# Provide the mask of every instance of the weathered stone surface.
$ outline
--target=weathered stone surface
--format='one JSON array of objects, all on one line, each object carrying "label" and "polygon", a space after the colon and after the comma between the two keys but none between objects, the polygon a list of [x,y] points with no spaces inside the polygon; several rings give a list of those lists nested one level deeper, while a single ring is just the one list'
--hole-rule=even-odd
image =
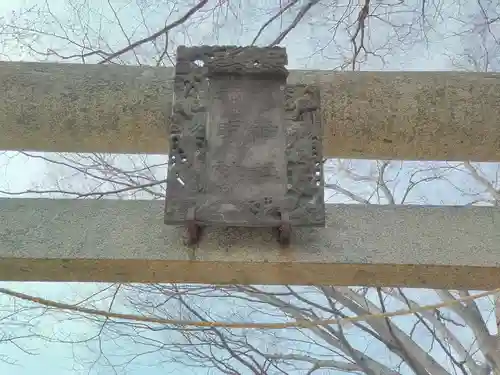
[{"label": "weathered stone surface", "polygon": [[500,211],[494,207],[454,207],[327,205],[327,228],[298,228],[293,232],[291,246],[285,250],[275,241],[270,228],[207,228],[197,248],[185,247],[185,228],[163,225],[163,206],[157,201],[22,199],[0,199],[0,274],[2,280],[124,282],[186,282],[220,284],[365,285],[487,290],[498,287],[500,276],[500,253],[494,250],[500,247],[500,233],[497,229],[500,218]]},{"label": "weathered stone surface", "polygon": [[[497,120],[500,116],[500,73],[418,72],[352,72],[292,71],[288,77],[287,84],[304,83],[316,83],[320,86],[323,125],[325,137],[323,141],[324,155],[328,157],[445,160],[500,161],[500,125]],[[39,63],[0,62],[0,149],[79,152],[165,153],[168,142],[168,120],[173,89],[173,69],[165,68]]]},{"label": "weathered stone surface", "polygon": [[301,84],[303,85],[286,85],[285,90],[285,97],[287,144],[286,156],[287,164],[287,183],[286,206],[290,216],[290,221],[298,225],[310,225],[323,226],[325,222],[323,155],[321,140],[322,130],[320,107],[320,93],[317,87]]},{"label": "weathered stone surface", "polygon": [[196,66],[206,68],[208,76],[223,75],[251,75],[255,74],[262,77],[268,75],[272,77],[281,76],[287,78],[288,72],[285,66],[288,62],[285,48],[280,47],[230,46],[211,46],[206,45],[193,47],[181,46],[177,47],[176,62],[176,69],[181,75],[191,71],[193,62]]},{"label": "weathered stone surface", "polygon": [[[284,100],[283,89],[286,82],[286,52],[280,48],[244,48],[217,46],[188,47],[178,46],[174,84],[174,98],[172,122],[170,126],[171,139],[170,160],[168,172],[165,217],[165,224],[177,224],[185,220],[188,212],[192,209],[197,222],[205,224],[216,224],[254,226],[278,225],[284,196],[286,191],[286,138],[284,118]],[[248,203],[261,199],[269,200],[269,207],[263,206],[256,213]]]},{"label": "weathered stone surface", "polygon": [[166,125],[171,112],[170,105],[173,83],[171,69],[157,69],[150,67],[142,67],[38,63],[24,63],[0,62],[0,149],[5,150],[57,151],[64,152],[101,152],[164,153],[168,134]]},{"label": "weathered stone surface", "polygon": [[206,127],[209,103],[206,94],[209,88],[204,63],[208,56],[209,48],[198,48],[194,49],[179,47],[177,52],[176,69],[174,79],[174,99],[169,132],[170,138],[169,164],[167,178],[167,188],[165,206],[165,223],[170,224],[182,222],[185,218],[189,209],[196,207],[199,199],[199,194],[203,192],[204,186],[203,176],[206,170]]},{"label": "weathered stone surface", "polygon": [[172,121],[170,125],[171,141],[165,210],[165,224],[178,224],[184,222],[189,211],[198,224],[241,226],[280,226],[285,215],[293,226],[324,226],[324,215],[320,99],[319,88],[308,85],[286,85],[286,51],[281,48],[272,48],[208,46],[186,48],[182,46],[177,49],[176,73],[174,79],[174,97]]},{"label": "weathered stone surface", "polygon": [[219,79],[211,79],[208,130],[207,168],[205,172],[205,190],[200,198],[196,216],[200,221],[211,223],[229,223],[241,225],[279,225],[281,218],[281,211],[286,190],[287,175],[286,162],[286,130],[284,122],[284,101],[282,88],[286,80],[268,80],[221,76]]}]

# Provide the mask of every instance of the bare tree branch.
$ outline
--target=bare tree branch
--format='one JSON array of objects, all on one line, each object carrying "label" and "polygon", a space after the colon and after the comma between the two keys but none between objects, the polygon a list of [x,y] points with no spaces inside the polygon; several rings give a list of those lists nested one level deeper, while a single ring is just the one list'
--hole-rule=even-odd
[{"label": "bare tree branch", "polygon": [[104,64],[102,63],[108,62],[117,57],[127,52],[132,50],[142,44],[153,41],[160,36],[165,34],[166,35],[169,31],[185,22],[194,14],[202,8],[208,3],[208,0],[201,0],[197,5],[193,7],[182,17],[147,37],[135,42],[130,44],[100,61],[99,64]]}]

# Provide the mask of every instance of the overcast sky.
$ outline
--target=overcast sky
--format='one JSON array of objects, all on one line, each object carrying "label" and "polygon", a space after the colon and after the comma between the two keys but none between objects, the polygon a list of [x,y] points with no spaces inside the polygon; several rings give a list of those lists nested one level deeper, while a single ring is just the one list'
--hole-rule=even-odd
[{"label": "overcast sky", "polygon": [[[53,343],[47,344],[32,340],[27,342],[37,355],[27,355],[11,344],[0,345],[0,352],[17,364],[0,363],[0,374],[34,375],[45,372],[52,375],[89,374],[89,366],[74,362],[74,358],[95,360],[95,353],[87,352],[80,346]],[[460,25],[450,17],[446,22],[436,23],[435,28],[429,32],[430,40],[417,44],[403,53],[392,55],[383,65],[376,57],[371,60],[362,70],[457,70],[448,57],[462,48],[463,38],[441,38],[442,34]],[[324,22],[326,15],[320,11],[311,13],[302,27],[293,32],[282,45],[287,47],[291,69],[335,69],[341,59],[333,48],[325,47],[325,51],[319,52],[318,40],[324,40],[325,36],[334,33]],[[178,43],[195,44],[248,44],[266,15],[263,8],[275,9],[278,0],[252,1],[253,7],[246,6],[245,17],[238,22],[224,24],[220,32],[214,33],[213,23],[217,22],[224,23],[221,19],[208,18],[189,31],[189,38]],[[40,185],[53,183],[54,175],[61,173],[39,159],[33,159],[14,153],[6,153],[0,156],[0,188],[12,191],[19,191]],[[76,301],[103,287],[103,285],[50,283],[2,283],[0,286],[66,302]],[[73,0],[72,4],[82,3],[95,10],[84,15],[89,22],[100,25],[110,44],[117,46],[126,44],[106,1],[93,1]],[[413,198],[415,202],[430,204],[464,204],[471,200],[455,189],[451,188],[449,182],[433,182],[432,186],[423,185],[415,189]],[[197,370],[180,365],[160,363],[165,358],[149,356],[135,362],[122,374],[137,375],[146,373],[151,375],[162,374],[208,374],[207,370]],[[85,336],[97,328],[83,320],[70,322],[48,317],[37,321],[36,331],[47,334],[53,332]],[[138,21],[138,4],[158,4],[162,2],[152,1],[114,1],[122,21],[130,31]],[[3,13],[6,21],[13,18],[12,12],[36,4],[43,7],[46,1],[40,0],[27,1],[11,0],[0,3],[0,17]],[[402,181],[401,186],[394,189],[403,189],[412,171],[424,165],[417,162],[406,162],[402,172],[397,166],[389,172]],[[64,0],[56,0],[48,2],[64,23],[74,18]],[[4,53],[10,60],[41,60],[30,55],[23,49],[11,46]],[[148,24],[151,30],[155,30],[165,23],[165,12],[155,10],[148,15]],[[366,187],[340,176],[328,176],[333,181],[341,181],[344,187],[360,192]],[[458,186],[470,186],[471,180],[461,173],[449,177]],[[99,364],[92,368],[90,374],[116,374],[111,370]],[[277,22],[263,37],[263,42],[269,42],[281,26]],[[40,45],[62,48],[60,41],[41,38]],[[379,34],[388,35],[383,23],[378,23],[377,33],[370,34],[375,41]],[[8,297],[0,296],[0,305],[5,311],[13,301]],[[13,332],[20,332],[26,329],[13,320],[8,320]],[[347,198],[326,193],[331,202],[347,202]],[[437,301],[431,295],[421,293],[420,298],[425,304]],[[353,161],[358,171],[369,167],[369,162]],[[146,29],[138,27],[133,39],[138,39],[148,33]],[[494,175],[497,169],[496,165],[486,163],[484,168]],[[170,16],[169,23],[182,12],[182,8]],[[39,21],[39,28],[51,23],[48,17],[44,22]],[[107,23],[97,16],[99,12],[111,21]],[[164,170],[158,169],[158,178],[163,178]],[[442,9],[445,14],[448,10],[452,16],[454,9]],[[289,23],[291,18],[284,18],[283,25]],[[147,56],[147,46],[140,49]],[[163,156],[150,157],[161,161]],[[331,371],[317,374],[335,374]],[[48,59],[56,62],[55,56]],[[467,13],[467,6],[461,10]],[[368,348],[377,352],[378,348]]]}]

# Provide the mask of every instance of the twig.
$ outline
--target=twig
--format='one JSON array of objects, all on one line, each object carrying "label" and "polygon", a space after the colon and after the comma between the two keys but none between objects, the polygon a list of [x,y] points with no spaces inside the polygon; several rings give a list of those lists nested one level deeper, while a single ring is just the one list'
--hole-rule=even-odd
[{"label": "twig", "polygon": [[195,13],[207,4],[208,0],[201,0],[197,5],[192,8],[183,16],[177,20],[158,31],[147,37],[135,42],[103,59],[97,64],[102,64],[111,60],[143,44],[154,40],[160,36],[168,33],[172,29],[178,26],[186,21]]},{"label": "twig", "polygon": [[299,0],[291,0],[286,6],[282,8],[272,17],[266,22],[263,24],[254,38],[251,44],[253,46],[266,27],[268,26],[281,15],[286,11],[296,4]]},{"label": "twig", "polygon": [[282,32],[280,34],[269,46],[271,47],[276,45],[282,42],[286,36],[290,33],[290,31],[294,29],[306,14],[313,6],[319,2],[319,0],[311,0],[304,6],[303,6],[291,24]]}]

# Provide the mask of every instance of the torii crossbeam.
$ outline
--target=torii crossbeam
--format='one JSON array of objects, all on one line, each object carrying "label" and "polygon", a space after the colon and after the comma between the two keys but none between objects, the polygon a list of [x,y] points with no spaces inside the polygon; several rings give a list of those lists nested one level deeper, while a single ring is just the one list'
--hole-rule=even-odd
[{"label": "torii crossbeam", "polygon": [[[165,226],[162,201],[83,201],[41,199],[0,199],[0,273],[3,280],[161,282],[276,284],[321,284],[483,289],[496,287],[500,278],[500,235],[497,229],[498,209],[494,207],[451,207],[326,205],[326,228],[299,228],[287,249],[280,247],[265,229],[233,228],[209,229],[203,242],[196,248],[185,247],[182,228]],[[500,104],[499,74],[436,72],[366,72],[338,73],[315,71],[291,71],[286,84],[306,83],[318,85],[321,93],[321,116],[323,123],[322,153],[328,157],[396,159],[401,160],[455,160],[500,161]],[[173,92],[172,69],[145,67],[1,62],[0,67],[0,149],[12,150],[167,154],[169,148],[168,128]]]}]

